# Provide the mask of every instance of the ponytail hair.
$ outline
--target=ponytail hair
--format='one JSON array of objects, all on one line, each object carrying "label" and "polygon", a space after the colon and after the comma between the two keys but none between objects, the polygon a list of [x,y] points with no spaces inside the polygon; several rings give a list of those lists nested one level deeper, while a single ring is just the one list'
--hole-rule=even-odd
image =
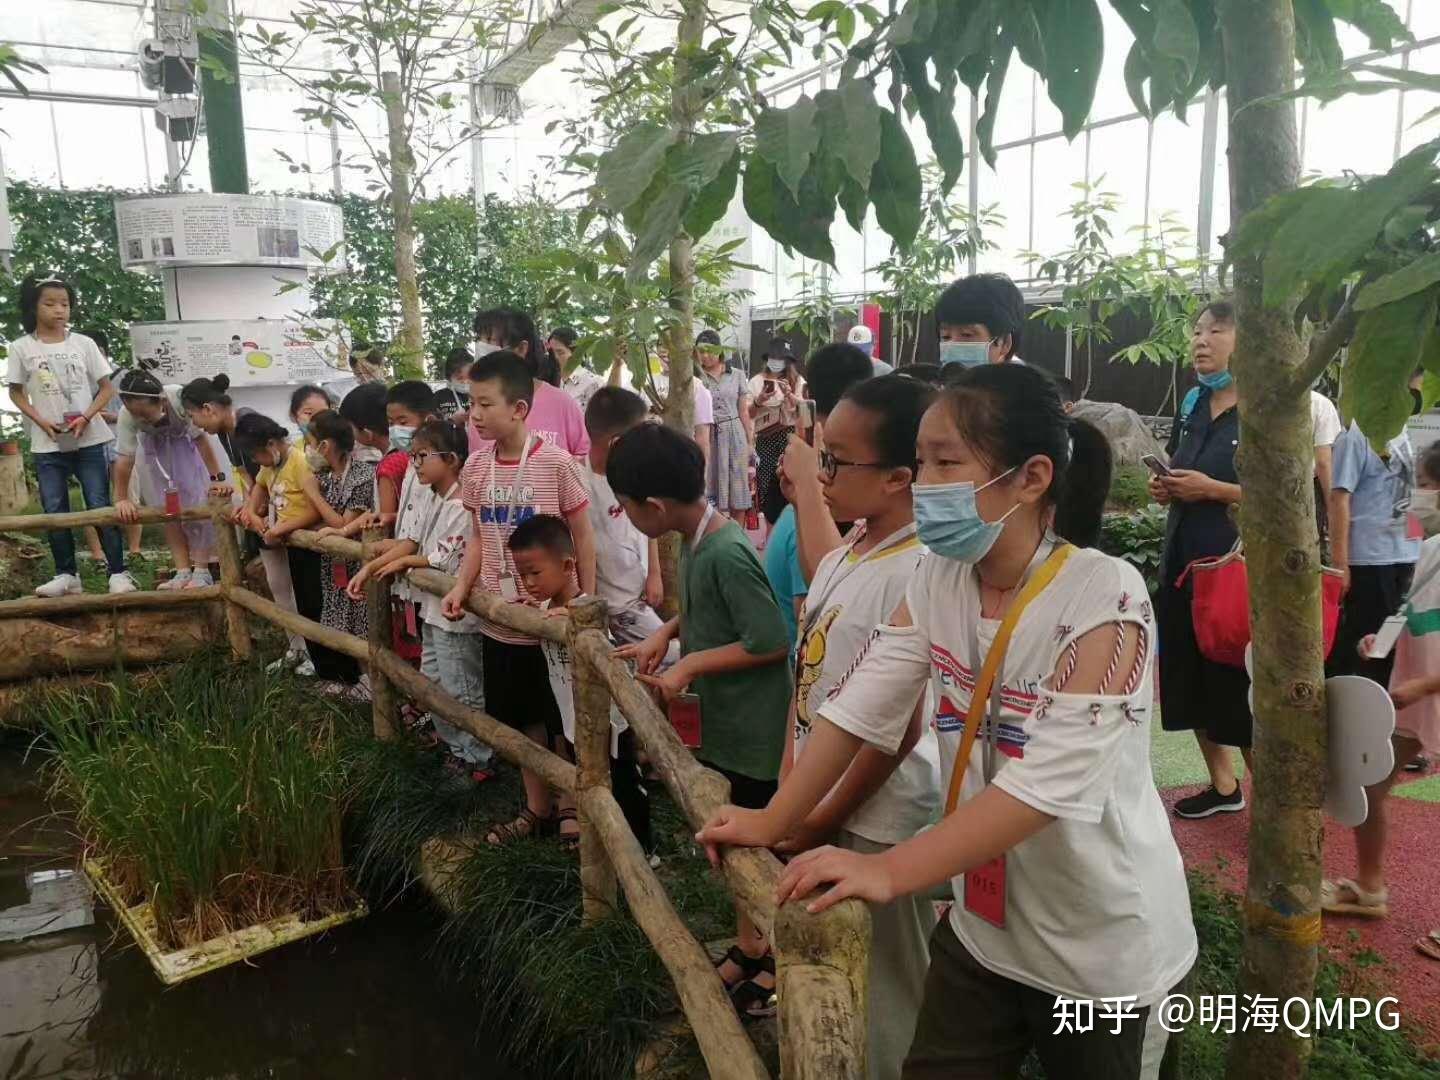
[{"label": "ponytail hair", "polygon": [[1052,461],[1052,483],[1044,499],[1055,511],[1054,529],[1062,538],[1080,547],[1095,545],[1111,478],[1112,456],[1107,438],[1094,425],[1066,414],[1053,381],[1040,370],[1021,364],[986,364],[959,373],[941,399],[947,406],[963,440],[982,457],[995,475],[1022,465],[1033,456],[1046,456]]},{"label": "ponytail hair", "polygon": [[199,409],[211,404],[227,408],[233,403],[227,392],[230,384],[228,375],[221,373],[210,379],[202,377],[193,380],[182,387],[180,397],[182,405],[187,408]]},{"label": "ponytail hair", "polygon": [[1068,462],[1063,471],[1057,469],[1051,492],[1059,491],[1055,501],[1055,532],[1076,546],[1093,547],[1099,538],[1104,506],[1110,487],[1113,463],[1113,455],[1108,439],[1096,426],[1082,419],[1071,417],[1069,421],[1070,453]]}]

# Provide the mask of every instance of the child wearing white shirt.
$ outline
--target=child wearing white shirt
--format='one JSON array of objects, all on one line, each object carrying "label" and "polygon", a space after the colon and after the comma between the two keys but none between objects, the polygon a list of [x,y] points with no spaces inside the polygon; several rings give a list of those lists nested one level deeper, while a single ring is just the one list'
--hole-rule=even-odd
[{"label": "child wearing white shirt", "polygon": [[[472,532],[471,517],[461,501],[459,476],[467,451],[465,431],[446,421],[433,420],[418,427],[411,440],[411,470],[407,480],[414,504],[407,515],[403,491],[396,539],[352,579],[347,590],[353,600],[364,600],[364,582],[371,576],[383,578],[402,574],[410,568],[430,568],[455,575]],[[453,622],[441,614],[439,597],[409,589],[406,597],[418,597],[422,636],[421,671],[462,703],[476,709],[484,709],[480,620],[471,613]],[[451,767],[478,783],[490,778],[491,747],[437,715],[430,714],[437,734],[451,750]],[[415,490],[423,487],[431,493],[427,500]]]}]

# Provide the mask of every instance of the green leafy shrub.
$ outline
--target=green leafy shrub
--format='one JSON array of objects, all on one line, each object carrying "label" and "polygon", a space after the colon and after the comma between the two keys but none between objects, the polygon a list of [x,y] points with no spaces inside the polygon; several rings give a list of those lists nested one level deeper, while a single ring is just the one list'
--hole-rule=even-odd
[{"label": "green leafy shrub", "polygon": [[170,947],[186,947],[233,929],[295,912],[308,919],[354,906],[341,851],[341,821],[350,796],[337,746],[351,720],[341,707],[298,680],[267,675],[259,664],[237,665],[217,654],[205,654],[175,667],[163,677],[137,682],[121,672],[112,695],[96,696],[62,689],[44,699],[39,710],[54,755],[49,765],[55,793],[74,810],[87,855],[98,859],[133,904],[149,899],[162,940]]},{"label": "green leafy shrub", "polygon": [[1107,513],[1103,519],[1098,547],[1108,554],[1122,558],[1136,567],[1145,578],[1147,586],[1152,592],[1157,588],[1161,555],[1163,550],[1167,512],[1163,507],[1149,506],[1143,509],[1125,513]]},{"label": "green leafy shrub", "polygon": [[1149,471],[1142,466],[1119,465],[1114,468],[1107,498],[1107,510],[1120,511],[1141,510],[1150,507],[1153,503],[1148,489]]}]

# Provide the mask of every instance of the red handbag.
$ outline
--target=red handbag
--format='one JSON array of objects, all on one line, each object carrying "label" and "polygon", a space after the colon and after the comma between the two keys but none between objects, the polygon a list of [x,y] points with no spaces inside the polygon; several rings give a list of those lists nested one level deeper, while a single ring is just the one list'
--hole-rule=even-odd
[{"label": "red handbag", "polygon": [[[1188,577],[1192,578],[1191,614],[1199,652],[1210,661],[1244,669],[1246,648],[1251,640],[1247,570],[1239,541],[1225,556],[1193,560],[1174,583],[1180,589]],[[1322,621],[1324,650],[1327,660],[1333,647],[1338,628],[1343,580],[1341,571],[1322,566]]]}]

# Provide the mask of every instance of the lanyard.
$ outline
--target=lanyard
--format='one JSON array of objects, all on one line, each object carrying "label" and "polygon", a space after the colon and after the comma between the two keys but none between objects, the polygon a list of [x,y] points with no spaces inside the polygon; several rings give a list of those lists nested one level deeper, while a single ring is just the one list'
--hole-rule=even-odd
[{"label": "lanyard", "polygon": [[1003,694],[1003,661],[1013,631],[1026,607],[1052,582],[1075,549],[1070,545],[1047,536],[1050,548],[1042,560],[1045,543],[1038,549],[1022,577],[1023,587],[1003,619],[983,663],[979,664],[978,615],[969,628],[971,669],[978,668],[960,748],[955,761],[945,805],[945,814],[952,812],[957,804],[962,780],[969,767],[969,756],[987,704],[989,708],[985,746],[982,759],[982,778],[987,784],[994,775],[995,742],[1001,711],[1001,698]]},{"label": "lanyard", "polygon": [[711,519],[714,515],[716,511],[713,505],[707,503],[706,508],[698,527],[691,540],[690,545],[690,549],[693,553],[703,538],[707,527]]},{"label": "lanyard", "polygon": [[[521,455],[513,482],[510,500],[505,521],[506,528],[513,532],[515,526],[514,517],[517,511],[521,487],[526,466],[533,442],[532,438],[528,435]],[[488,487],[492,496],[499,463],[497,446],[493,456]]]},{"label": "lanyard", "polygon": [[[913,539],[917,531],[917,525],[912,521],[890,535],[865,554],[850,562],[849,557],[855,547],[863,537],[863,532],[848,543],[846,555],[837,561],[824,582],[823,592],[815,587],[819,582],[813,583],[807,595],[803,611],[804,623],[801,632],[801,637],[809,633],[830,598],[843,582],[869,560],[884,555]],[[818,600],[812,600],[819,592]]]},{"label": "lanyard", "polygon": [[422,552],[427,551],[431,538],[431,534],[444,508],[445,504],[460,486],[458,480],[445,494],[438,499],[434,509],[420,532],[419,547]]}]

